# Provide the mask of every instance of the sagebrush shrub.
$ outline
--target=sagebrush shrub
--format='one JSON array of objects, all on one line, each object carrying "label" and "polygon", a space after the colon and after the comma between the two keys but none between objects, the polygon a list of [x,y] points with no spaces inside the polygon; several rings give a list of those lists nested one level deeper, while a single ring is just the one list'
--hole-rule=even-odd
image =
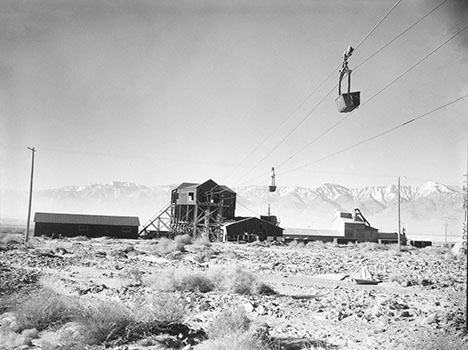
[{"label": "sagebrush shrub", "polygon": [[221,312],[213,321],[209,326],[207,331],[209,338],[216,339],[221,338],[235,334],[244,333],[248,331],[251,324],[251,320],[247,316],[244,308],[231,308]]},{"label": "sagebrush shrub", "polygon": [[257,280],[255,276],[250,272],[245,270],[241,267],[236,267],[232,274],[228,277],[227,286],[227,290],[232,293],[249,295],[250,294],[254,294],[256,286]]},{"label": "sagebrush shrub", "polygon": [[80,310],[75,313],[75,318],[82,326],[83,341],[89,345],[95,345],[105,343],[121,337],[129,326],[135,322],[134,318],[130,310],[119,304],[100,301],[86,305]]},{"label": "sagebrush shrub", "polygon": [[211,244],[210,240],[206,237],[199,236],[201,237],[197,237],[193,242],[193,245],[197,247],[210,247],[211,245]]},{"label": "sagebrush shrub", "polygon": [[139,322],[150,323],[161,323],[165,324],[176,323],[182,323],[186,319],[189,308],[189,304],[182,296],[171,293],[160,293],[158,294],[154,294],[148,297],[137,305],[138,312],[136,318]]},{"label": "sagebrush shrub", "polygon": [[177,235],[174,239],[175,242],[178,243],[182,243],[186,245],[192,244],[192,240],[191,236],[187,234],[182,234],[184,235]]},{"label": "sagebrush shrub", "polygon": [[178,281],[178,290],[189,291],[195,291],[204,293],[212,291],[215,289],[215,285],[206,273],[197,272],[199,273],[186,273],[181,276]]},{"label": "sagebrush shrub", "polygon": [[162,255],[165,255],[174,252],[178,251],[181,252],[185,252],[185,244],[181,242],[177,242],[164,237],[159,240],[157,245],[153,246],[156,252]]},{"label": "sagebrush shrub", "polygon": [[48,328],[61,326],[67,322],[72,318],[73,306],[68,298],[52,291],[48,289],[44,289],[33,293],[27,299],[16,307],[15,312],[16,317],[17,317],[19,330],[36,328],[39,332]]}]

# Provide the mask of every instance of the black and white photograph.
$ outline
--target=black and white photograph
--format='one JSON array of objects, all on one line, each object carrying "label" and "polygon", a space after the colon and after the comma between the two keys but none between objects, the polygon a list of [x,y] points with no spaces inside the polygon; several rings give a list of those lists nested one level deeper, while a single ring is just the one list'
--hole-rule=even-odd
[{"label": "black and white photograph", "polygon": [[0,0],[0,350],[381,350],[468,350],[468,0]]}]

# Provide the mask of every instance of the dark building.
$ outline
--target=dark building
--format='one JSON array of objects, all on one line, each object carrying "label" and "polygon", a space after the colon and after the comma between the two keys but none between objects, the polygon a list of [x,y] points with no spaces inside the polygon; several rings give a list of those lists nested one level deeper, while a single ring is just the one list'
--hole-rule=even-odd
[{"label": "dark building", "polygon": [[134,239],[138,238],[138,228],[140,224],[138,217],[90,215],[53,213],[36,212],[34,220],[35,224],[34,233],[35,236],[47,236],[57,238],[60,236],[65,237],[83,236],[92,237],[98,237],[107,236],[117,238],[123,238]]},{"label": "dark building", "polygon": [[220,222],[235,217],[236,197],[236,193],[226,186],[219,185],[211,179],[201,184],[189,183],[183,183],[173,190],[171,194],[171,228],[175,234],[184,233],[191,233],[196,236],[200,232],[210,234],[220,227]]},{"label": "dark building", "polygon": [[270,222],[254,217],[246,217],[244,218],[236,218],[235,221],[227,222],[222,225],[223,233],[223,241],[238,241],[240,240],[245,241],[261,240],[260,241],[277,239],[275,237],[282,237],[284,229]]},{"label": "dark building", "polygon": [[201,184],[193,183],[183,183],[171,191],[171,204],[162,210],[144,226],[140,232],[142,237],[152,237],[167,236],[171,237],[182,234],[188,234],[194,237],[206,237],[212,241],[241,240],[258,240],[272,239],[282,235],[283,229],[278,226],[279,221],[276,216],[268,215],[260,218],[250,217],[235,217],[236,203],[236,193],[227,186],[219,185],[211,179]]}]

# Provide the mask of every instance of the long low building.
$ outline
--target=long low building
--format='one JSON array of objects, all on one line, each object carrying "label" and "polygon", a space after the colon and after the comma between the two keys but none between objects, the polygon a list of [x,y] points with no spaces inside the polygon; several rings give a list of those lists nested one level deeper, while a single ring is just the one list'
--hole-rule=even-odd
[{"label": "long low building", "polygon": [[[364,242],[387,243],[396,243],[398,240],[398,233],[387,233],[379,232],[377,228],[372,227],[363,215],[359,209],[355,209],[354,214],[344,211],[337,211],[336,215],[332,223],[332,229],[286,229],[283,236],[285,241],[290,241],[294,240],[306,242],[319,240],[325,242],[347,243],[348,242]],[[407,240],[405,234],[401,234],[400,239],[402,244],[406,246]]]},{"label": "long low building", "polygon": [[138,239],[138,228],[140,224],[138,217],[128,216],[114,216],[92,215],[57,213],[36,212],[34,220],[35,224],[34,232],[34,236],[46,236],[55,238],[62,237],[73,237],[77,236],[96,237],[101,237],[105,236],[119,238]]},{"label": "long low building", "polygon": [[238,217],[234,219],[236,220],[228,221],[222,224],[222,228],[224,237],[223,241],[251,241],[258,240],[262,241],[267,240],[273,240],[283,235],[283,231],[284,229],[270,222],[254,217]]}]

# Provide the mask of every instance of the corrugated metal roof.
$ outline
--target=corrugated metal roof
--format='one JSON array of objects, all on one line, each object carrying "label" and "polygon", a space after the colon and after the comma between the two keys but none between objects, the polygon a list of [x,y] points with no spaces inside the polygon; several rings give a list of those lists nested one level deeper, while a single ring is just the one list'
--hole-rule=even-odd
[{"label": "corrugated metal roof", "polygon": [[188,189],[195,189],[209,182],[212,182],[215,186],[215,188],[218,187],[225,191],[231,192],[235,194],[236,192],[229,188],[228,186],[224,185],[218,185],[217,183],[210,179],[201,184],[195,183],[185,183],[185,182],[176,187],[175,190]]},{"label": "corrugated metal roof", "polygon": [[177,188],[176,186],[176,190],[181,189],[188,188],[192,187],[190,188],[195,188],[199,186],[199,184],[195,183],[184,183],[180,184]]},{"label": "corrugated metal roof", "polygon": [[49,223],[72,224],[98,225],[119,226],[140,226],[139,217],[119,216],[88,215],[79,214],[53,213],[35,212],[34,222],[39,223]]},{"label": "corrugated metal roof", "polygon": [[232,221],[228,221],[223,223],[222,226],[226,227],[237,224],[243,222],[253,220],[257,220],[267,224],[271,226],[277,227],[282,230],[284,230],[284,229],[280,227],[275,225],[270,222],[263,220],[260,219],[256,217],[245,217],[241,218],[237,218],[236,220]]}]

